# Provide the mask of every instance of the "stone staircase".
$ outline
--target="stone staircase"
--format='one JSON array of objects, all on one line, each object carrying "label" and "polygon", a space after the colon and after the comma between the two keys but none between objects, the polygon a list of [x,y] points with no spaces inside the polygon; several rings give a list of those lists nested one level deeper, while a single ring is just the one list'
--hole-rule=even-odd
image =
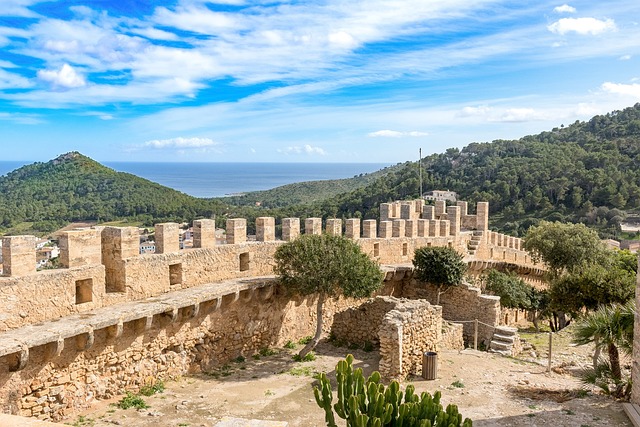
[{"label": "stone staircase", "polygon": [[494,334],[489,346],[489,351],[492,352],[508,356],[514,356],[520,353],[522,347],[520,339],[516,328],[513,328],[505,326],[497,326],[494,331]]},{"label": "stone staircase", "polygon": [[473,231],[473,233],[469,242],[468,241],[467,247],[469,255],[473,256],[480,245],[483,235],[483,231],[479,231],[475,230],[477,231]]}]

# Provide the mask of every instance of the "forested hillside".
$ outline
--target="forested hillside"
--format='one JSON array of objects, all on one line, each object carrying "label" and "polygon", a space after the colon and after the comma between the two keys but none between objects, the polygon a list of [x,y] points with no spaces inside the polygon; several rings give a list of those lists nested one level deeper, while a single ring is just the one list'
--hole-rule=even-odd
[{"label": "forested hillside", "polygon": [[25,221],[34,223],[32,229],[42,231],[51,231],[70,222],[87,220],[106,221],[118,219],[134,219],[150,225],[154,222],[188,220],[197,217],[211,217],[222,204],[216,201],[198,199],[133,175],[112,170],[74,151],[46,163],[36,163],[22,167],[0,178],[0,227],[7,229]]},{"label": "forested hillside", "polygon": [[[492,226],[511,233],[522,234],[528,227],[541,219],[583,222],[598,229],[603,236],[614,236],[626,212],[640,208],[640,103],[632,107],[593,118],[586,122],[580,122],[516,140],[500,140],[489,143],[473,143],[460,150],[454,148],[422,160],[424,190],[447,189],[458,192],[461,198],[473,202],[483,200],[489,201],[492,213]],[[283,210],[288,214],[302,214],[306,212],[326,216],[376,218],[379,203],[419,196],[418,162],[407,162],[402,169],[393,171],[364,187],[308,206],[290,206]]]},{"label": "forested hillside", "polygon": [[274,188],[269,190],[250,192],[240,196],[226,197],[219,199],[232,205],[241,206],[255,206],[257,202],[262,206],[268,208],[276,208],[299,204],[308,204],[316,202],[361,188],[401,168],[400,164],[384,168],[375,172],[355,176],[351,178],[328,180],[309,181],[290,184]]}]

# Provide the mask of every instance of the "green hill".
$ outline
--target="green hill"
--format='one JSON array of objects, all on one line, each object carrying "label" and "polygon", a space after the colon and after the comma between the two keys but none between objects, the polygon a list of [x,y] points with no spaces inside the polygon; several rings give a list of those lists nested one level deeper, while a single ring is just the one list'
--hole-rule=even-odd
[{"label": "green hill", "polygon": [[[422,163],[424,190],[447,189],[458,192],[460,198],[473,202],[484,200],[489,201],[492,213],[492,227],[511,233],[522,235],[529,227],[541,219],[583,222],[598,229],[603,237],[620,237],[618,224],[627,213],[637,211],[640,206],[640,103],[630,108],[595,117],[585,122],[579,122],[516,140],[500,140],[484,143],[472,143],[460,150],[455,148],[425,158]],[[286,215],[320,214],[324,216],[377,218],[379,203],[419,196],[419,184],[417,162],[408,162],[400,167],[355,190],[307,205],[288,206],[282,210]]]},{"label": "green hill", "polygon": [[70,222],[91,220],[101,222],[122,219],[132,219],[148,224],[164,221],[183,221],[199,217],[210,217],[223,205],[218,201],[198,199],[133,175],[115,171],[76,152],[70,152],[46,163],[36,163],[22,167],[0,178],[0,227],[6,231],[25,222],[31,223],[31,230],[45,232],[52,231]]},{"label": "green hill", "polygon": [[269,190],[250,192],[240,196],[226,197],[219,200],[238,206],[252,206],[259,205],[266,208],[276,208],[300,204],[307,204],[320,202],[329,198],[361,188],[402,167],[397,165],[384,168],[375,172],[355,176],[351,178],[300,182],[277,187]]}]

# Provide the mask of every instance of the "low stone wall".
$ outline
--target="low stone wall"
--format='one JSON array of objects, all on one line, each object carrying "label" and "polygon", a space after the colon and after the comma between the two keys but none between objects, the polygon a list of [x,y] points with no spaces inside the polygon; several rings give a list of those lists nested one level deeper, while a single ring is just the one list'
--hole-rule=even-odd
[{"label": "low stone wall", "polygon": [[448,322],[443,320],[442,333],[442,337],[440,342],[438,346],[438,351],[443,350],[464,350],[463,325],[461,324],[457,324]]},{"label": "low stone wall", "polygon": [[[476,319],[483,324],[478,325],[478,342],[488,345],[493,335],[494,330],[493,326],[501,325],[501,313],[499,297],[482,294],[480,289],[464,284],[455,286],[451,286],[445,289],[440,295],[439,304],[442,308],[443,319],[452,322],[463,322],[463,332],[466,342],[473,342],[474,330],[474,325],[472,321]],[[424,299],[435,305],[438,300],[438,288],[434,285],[421,282],[412,277],[406,280],[402,295],[408,298]]]},{"label": "low stone wall", "polygon": [[438,344],[441,340],[442,326],[442,309],[438,306],[434,306],[423,300],[409,300],[401,299],[393,310],[386,314],[381,325],[379,332],[381,358],[379,368],[381,375],[386,378],[403,379],[412,374],[419,374],[422,363],[422,354],[427,351],[437,351]]},{"label": "low stone wall", "polygon": [[378,336],[380,328],[386,314],[397,306],[398,302],[397,298],[378,297],[369,300],[356,307],[349,308],[335,315],[331,331],[332,338],[350,344],[354,344],[359,346],[363,346],[367,344],[379,345],[380,341]]},{"label": "low stone wall", "polygon": [[[441,307],[434,306],[423,300],[411,300],[386,296],[380,296],[369,300],[357,307],[350,308],[336,315],[332,329],[332,336],[336,339],[363,346],[366,342],[379,344],[381,358],[379,370],[383,377],[400,379],[417,372],[422,362],[422,354],[426,351],[436,351],[441,347],[443,326]],[[462,342],[461,328],[453,327],[447,334],[446,345],[456,349]]]}]

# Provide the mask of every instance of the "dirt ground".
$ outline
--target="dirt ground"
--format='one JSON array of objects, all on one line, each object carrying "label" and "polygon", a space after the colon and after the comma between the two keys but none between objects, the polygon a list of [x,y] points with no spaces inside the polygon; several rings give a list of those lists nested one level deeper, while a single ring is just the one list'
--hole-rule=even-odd
[{"label": "dirt ground", "polygon": [[[336,347],[325,341],[318,347],[316,361],[299,363],[290,359],[296,349],[276,349],[276,354],[257,356],[232,362],[215,371],[165,382],[165,392],[144,398],[150,408],[122,410],[114,405],[119,399],[97,403],[90,411],[75,415],[66,423],[77,426],[213,426],[224,416],[252,419],[287,421],[290,427],[324,427],[323,412],[316,404],[312,393],[313,373],[324,371],[332,378],[336,363],[348,353],[354,354],[357,366],[369,373],[378,368],[379,353]],[[456,403],[464,417],[472,418],[475,426],[565,426],[573,427],[604,426],[631,426],[619,403],[592,390],[585,392],[575,374],[578,368],[589,363],[590,348],[569,346],[567,339],[560,339],[553,357],[554,372],[546,374],[546,352],[540,348],[528,350],[519,359],[473,350],[439,352],[438,357],[438,374],[436,380],[428,381],[415,376],[403,384],[412,383],[418,392],[442,390],[442,404]],[[546,336],[531,336],[532,341],[546,342]]]}]

